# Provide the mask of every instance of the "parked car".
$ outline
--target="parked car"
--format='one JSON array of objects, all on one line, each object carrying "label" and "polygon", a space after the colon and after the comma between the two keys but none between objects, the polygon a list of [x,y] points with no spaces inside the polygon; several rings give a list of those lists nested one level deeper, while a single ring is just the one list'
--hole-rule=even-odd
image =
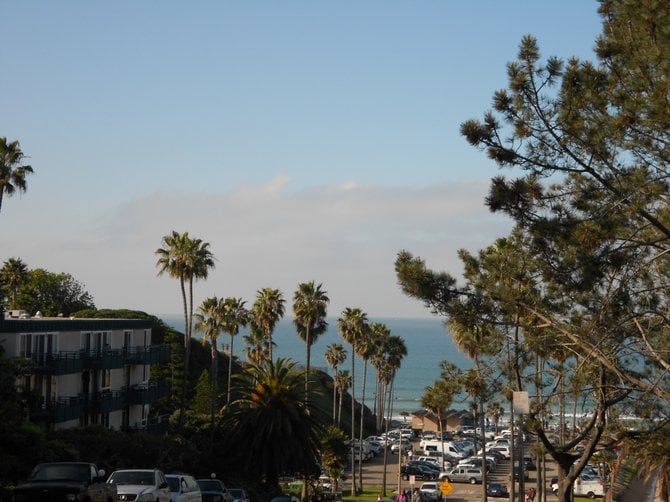
[{"label": "parked car", "polygon": [[[470,457],[461,461],[453,467],[482,467],[482,461],[481,457]],[[491,471],[495,468],[496,464],[495,459],[488,457],[486,459],[487,472]]]},{"label": "parked car", "polygon": [[535,459],[531,456],[526,455],[525,457],[524,455],[524,465],[526,470],[529,471],[533,471],[537,470],[537,466],[535,462]]},{"label": "parked car", "polygon": [[[510,447],[506,446],[499,445],[491,448],[486,448],[487,455],[492,453],[496,453],[500,455],[504,459],[509,459],[511,455]],[[481,450],[476,453],[481,456]]]},{"label": "parked car", "polygon": [[437,469],[441,469],[440,461],[439,459],[435,457],[422,455],[422,456],[413,457],[413,461],[416,461],[425,462],[436,467]]},{"label": "parked car", "polygon": [[[250,502],[249,497],[245,489],[239,488],[229,488],[227,491],[232,498],[232,502]],[[203,497],[203,502],[205,502],[205,500]]]},{"label": "parked car", "polygon": [[202,502],[201,491],[197,482],[192,476],[185,474],[169,474],[165,476],[170,488],[170,498],[171,502]]},{"label": "parked car", "polygon": [[369,445],[370,450],[374,456],[376,456],[380,454],[383,450],[383,448],[382,443],[372,440],[368,440],[364,441]]},{"label": "parked car", "polygon": [[214,478],[210,478],[208,479],[198,479],[197,482],[201,492],[202,502],[233,502],[233,495],[229,491],[226,486],[221,480]]},{"label": "parked car", "polygon": [[134,500],[138,502],[144,501],[161,502],[170,502],[170,492],[168,483],[163,472],[157,469],[129,469],[113,471],[106,483],[115,484],[117,488],[117,500]]},{"label": "parked car", "polygon": [[[513,471],[513,477],[514,481],[519,481],[520,479],[520,472],[519,466],[514,465],[513,468],[512,473]],[[523,478],[525,481],[529,479],[529,475],[527,471],[524,469],[522,469],[521,472],[523,472]]]},{"label": "parked car", "polygon": [[117,494],[116,486],[109,485],[104,482],[105,471],[97,468],[96,464],[81,462],[60,462],[56,463],[44,463],[36,465],[27,482],[19,484],[14,491],[14,500],[18,502],[41,502],[45,500],[87,500],[93,502],[111,502],[116,500]]},{"label": "parked car", "polygon": [[509,493],[506,485],[502,483],[496,482],[492,482],[487,484],[487,497],[508,497]]},{"label": "parked car", "polygon": [[483,479],[483,472],[481,468],[468,467],[464,468],[457,467],[451,470],[439,474],[439,480],[446,480],[450,482],[467,482],[472,484],[481,483]]},{"label": "parked car", "polygon": [[390,448],[391,453],[396,453],[400,452],[404,453],[408,451],[411,447],[411,442],[407,439],[404,438],[398,441],[394,441]]},{"label": "parked car", "polygon": [[441,492],[439,488],[439,482],[429,481],[422,484],[419,490],[422,496],[423,501],[427,502],[430,501],[441,501],[443,497]]},{"label": "parked car", "polygon": [[605,486],[602,478],[584,475],[580,475],[575,481],[573,488],[573,494],[576,496],[585,496],[589,498],[601,497],[604,496],[605,490]]},{"label": "parked car", "polygon": [[401,466],[401,473],[404,479],[408,480],[411,475],[416,476],[416,479],[423,480],[432,480],[437,479],[439,474],[439,470],[429,467],[423,464],[412,463],[408,463]]}]

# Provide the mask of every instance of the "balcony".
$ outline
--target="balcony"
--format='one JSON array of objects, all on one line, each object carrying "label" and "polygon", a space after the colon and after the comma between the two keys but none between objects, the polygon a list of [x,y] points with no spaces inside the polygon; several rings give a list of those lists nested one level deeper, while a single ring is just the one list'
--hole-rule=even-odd
[{"label": "balcony", "polygon": [[122,368],[126,365],[148,365],[170,362],[170,347],[166,345],[153,345],[146,347],[140,346],[121,349],[108,349],[89,351],[82,350],[78,351],[62,351],[55,353],[38,353],[26,354],[26,358],[32,361],[32,370],[33,374],[54,375],[63,375],[77,373],[87,369],[117,369]]},{"label": "balcony", "polygon": [[57,423],[66,422],[70,420],[78,420],[81,413],[84,409],[85,401],[80,397],[60,397],[42,404],[42,408],[38,411],[32,413],[32,418],[38,422]]},{"label": "balcony", "polygon": [[162,397],[169,395],[170,387],[164,382],[149,382],[148,384],[136,385],[124,388],[126,399],[126,403],[130,405],[139,405],[150,404]]},{"label": "balcony", "polygon": [[170,347],[166,345],[152,345],[147,347],[140,346],[132,347],[128,347],[124,349],[126,364],[145,365],[157,364],[170,361]]},{"label": "balcony", "polygon": [[125,393],[117,391],[109,391],[108,390],[97,393],[94,400],[94,406],[98,412],[104,414],[123,409],[125,405]]},{"label": "balcony", "polygon": [[35,374],[54,375],[62,375],[81,372],[82,368],[82,359],[79,352],[68,352],[62,351],[54,354],[34,353],[27,356],[32,362],[32,369]]},{"label": "balcony", "polygon": [[123,350],[119,349],[103,349],[105,350],[89,351],[90,352],[82,351],[81,353],[83,362],[82,365],[84,369],[118,369],[123,367],[125,363],[125,358]]}]

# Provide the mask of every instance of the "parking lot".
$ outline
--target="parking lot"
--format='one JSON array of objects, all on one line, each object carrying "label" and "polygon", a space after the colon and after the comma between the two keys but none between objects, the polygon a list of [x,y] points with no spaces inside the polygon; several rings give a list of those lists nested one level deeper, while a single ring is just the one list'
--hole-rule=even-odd
[{"label": "parking lot", "polygon": [[[399,474],[398,456],[387,451],[386,484],[386,500],[394,496],[399,484],[403,490],[421,486],[423,480],[416,480],[413,485],[410,480],[404,480]],[[453,489],[451,493],[442,499],[451,502],[471,502],[483,500],[483,489],[481,484],[457,483],[452,483]],[[383,453],[363,463],[363,487],[382,486],[383,470]],[[505,483],[510,491],[512,487],[510,480],[510,460],[502,460],[496,466],[494,470],[487,475],[488,481],[495,481]],[[552,494],[548,483],[552,476],[557,475],[553,462],[548,462],[545,470],[546,490],[546,500],[556,500],[556,497]],[[525,483],[525,490],[536,486],[538,471],[528,471],[529,478]],[[349,478],[343,490],[344,496],[348,495],[350,489]],[[418,449],[418,440],[414,443]],[[519,490],[518,483],[516,483],[516,490]],[[361,482],[357,479],[359,486]]]}]

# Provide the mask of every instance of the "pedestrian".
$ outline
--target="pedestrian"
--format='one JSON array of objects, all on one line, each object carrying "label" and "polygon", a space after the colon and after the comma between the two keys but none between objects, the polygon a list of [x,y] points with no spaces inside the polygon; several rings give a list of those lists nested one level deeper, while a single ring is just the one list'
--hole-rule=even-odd
[{"label": "pedestrian", "polygon": [[415,487],[411,498],[411,502],[423,502],[423,497],[421,492],[418,487]]},{"label": "pedestrian", "polygon": [[403,490],[401,490],[396,498],[396,502],[409,502],[405,493]]}]

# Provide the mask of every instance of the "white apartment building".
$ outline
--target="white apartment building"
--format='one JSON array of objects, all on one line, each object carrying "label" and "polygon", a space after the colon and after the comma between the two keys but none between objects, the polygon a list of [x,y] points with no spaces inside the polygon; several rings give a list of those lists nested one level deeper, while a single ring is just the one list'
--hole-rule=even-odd
[{"label": "white apartment building", "polygon": [[37,392],[41,397],[42,407],[38,416],[32,415],[30,419],[49,428],[59,429],[96,424],[115,429],[150,429],[147,419],[151,403],[168,392],[167,387],[158,385],[150,380],[150,365],[170,360],[169,346],[151,345],[151,324],[149,320],[121,319],[26,318],[25,314],[11,311],[0,317],[0,344],[3,348],[5,357],[25,358],[27,362],[25,371],[17,380],[17,385]]}]

